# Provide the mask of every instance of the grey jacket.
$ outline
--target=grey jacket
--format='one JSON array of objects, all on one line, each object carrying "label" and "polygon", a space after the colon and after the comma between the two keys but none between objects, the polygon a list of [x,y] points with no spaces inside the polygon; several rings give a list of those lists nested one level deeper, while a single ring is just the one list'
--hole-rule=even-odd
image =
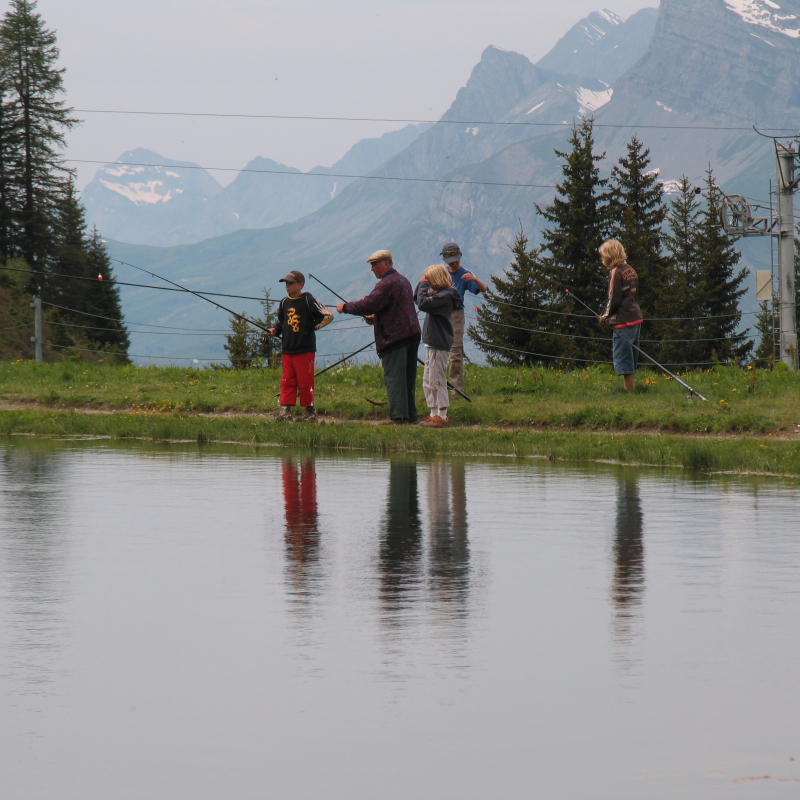
[{"label": "grey jacket", "polygon": [[451,314],[461,303],[461,297],[455,288],[449,287],[433,291],[428,282],[423,280],[417,286],[414,294],[416,306],[426,314],[422,332],[422,342],[434,349],[450,351],[454,340],[454,335]]}]

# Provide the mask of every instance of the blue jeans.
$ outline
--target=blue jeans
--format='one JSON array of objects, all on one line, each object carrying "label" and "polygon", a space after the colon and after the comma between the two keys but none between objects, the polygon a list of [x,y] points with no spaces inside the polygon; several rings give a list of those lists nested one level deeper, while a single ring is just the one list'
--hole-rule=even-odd
[{"label": "blue jeans", "polygon": [[639,346],[641,323],[633,326],[613,329],[613,365],[617,375],[628,375],[637,373],[639,352],[631,345]]}]

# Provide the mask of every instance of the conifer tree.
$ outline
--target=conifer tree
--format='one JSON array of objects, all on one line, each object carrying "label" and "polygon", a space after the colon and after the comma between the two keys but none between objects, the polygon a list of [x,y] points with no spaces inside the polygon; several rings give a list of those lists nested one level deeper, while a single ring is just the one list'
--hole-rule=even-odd
[{"label": "conifer tree", "polygon": [[21,141],[12,165],[19,193],[17,208],[18,247],[21,257],[34,269],[47,268],[54,240],[55,219],[69,180],[70,170],[65,167],[61,152],[65,144],[65,132],[77,123],[61,98],[63,91],[63,71],[55,66],[59,56],[55,33],[46,28],[33,0],[11,0],[11,7],[0,24],[0,70],[4,87],[9,94],[8,110],[17,127]]},{"label": "conifer tree", "polygon": [[484,302],[477,312],[477,324],[468,327],[468,336],[488,357],[489,364],[525,365],[556,360],[562,351],[564,339],[551,334],[554,319],[561,317],[545,313],[553,298],[544,279],[545,270],[542,258],[543,247],[528,250],[528,240],[521,228],[512,249],[514,258],[502,277],[492,276],[493,289],[485,293]]},{"label": "conifer tree", "polygon": [[597,251],[608,233],[606,180],[600,178],[598,164],[605,156],[594,154],[593,119],[587,119],[573,130],[570,142],[572,148],[569,153],[555,151],[563,161],[562,169],[563,179],[558,185],[554,202],[543,210],[537,205],[537,210],[551,226],[542,231],[545,247],[550,255],[543,260],[546,288],[550,296],[549,310],[572,313],[558,318],[557,332],[569,334],[559,349],[566,360],[609,360],[608,328],[600,328],[593,316],[575,307],[564,292],[567,287],[580,294],[581,300],[601,312],[607,293],[607,280]]},{"label": "conifer tree", "polygon": [[[95,325],[105,329],[91,331],[91,339],[99,345],[98,349],[117,353],[120,361],[127,362],[130,343],[129,334],[124,322],[119,288],[115,281],[114,271],[105,245],[97,229],[93,228],[89,238],[84,243],[87,259],[88,277],[95,279],[85,283],[86,311],[97,315]],[[104,321],[100,318],[109,317]],[[98,320],[102,325],[97,325]]]},{"label": "conifer tree", "polygon": [[691,185],[687,177],[683,176],[680,181],[678,195],[670,204],[668,219],[668,229],[664,236],[667,255],[662,295],[654,315],[663,318],[653,326],[661,344],[653,348],[654,357],[666,364],[683,364],[700,362],[706,359],[706,351],[701,343],[696,341],[699,337],[698,331],[701,327],[701,312],[697,302],[701,280],[699,266],[701,207],[695,188]]},{"label": "conifer tree", "polygon": [[698,251],[699,281],[697,302],[704,318],[698,333],[706,354],[704,361],[713,360],[730,361],[745,358],[752,349],[752,343],[742,338],[750,331],[746,330],[737,335],[742,316],[739,307],[739,301],[746,291],[742,286],[747,276],[746,268],[737,269],[742,255],[733,248],[733,238],[722,229],[719,221],[722,202],[722,193],[715,183],[713,174],[710,168],[706,171],[705,208],[701,211],[699,228]]},{"label": "conifer tree", "polygon": [[775,325],[776,321],[774,309],[769,301],[762,301],[759,305],[759,311],[756,317],[756,329],[759,335],[758,343],[755,355],[757,365],[761,367],[770,367],[774,364],[775,346]]},{"label": "conifer tree", "polygon": [[668,214],[663,202],[663,190],[656,171],[650,170],[650,152],[634,134],[627,146],[627,152],[611,170],[609,209],[610,237],[620,240],[628,254],[628,262],[638,273],[641,293],[650,300],[649,306],[655,311],[665,279],[666,260],[662,252],[662,226]]}]

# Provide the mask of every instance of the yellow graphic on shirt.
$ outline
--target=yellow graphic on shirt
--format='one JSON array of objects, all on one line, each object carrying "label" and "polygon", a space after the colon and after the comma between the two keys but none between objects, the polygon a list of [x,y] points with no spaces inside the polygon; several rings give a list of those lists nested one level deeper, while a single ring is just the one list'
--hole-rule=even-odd
[{"label": "yellow graphic on shirt", "polygon": [[299,333],[300,329],[300,316],[297,314],[296,309],[293,307],[288,309],[287,318],[287,323],[295,333]]}]

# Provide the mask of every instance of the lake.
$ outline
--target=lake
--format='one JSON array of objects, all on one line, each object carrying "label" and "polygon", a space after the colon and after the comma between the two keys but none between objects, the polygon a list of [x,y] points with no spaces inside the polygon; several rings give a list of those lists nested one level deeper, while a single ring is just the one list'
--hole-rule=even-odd
[{"label": "lake", "polygon": [[800,485],[797,481],[603,465],[568,465],[528,459],[384,458],[353,454],[310,454],[275,448],[61,442],[11,437],[0,440],[0,792],[11,800],[389,799],[582,798],[798,798],[800,785]]}]

